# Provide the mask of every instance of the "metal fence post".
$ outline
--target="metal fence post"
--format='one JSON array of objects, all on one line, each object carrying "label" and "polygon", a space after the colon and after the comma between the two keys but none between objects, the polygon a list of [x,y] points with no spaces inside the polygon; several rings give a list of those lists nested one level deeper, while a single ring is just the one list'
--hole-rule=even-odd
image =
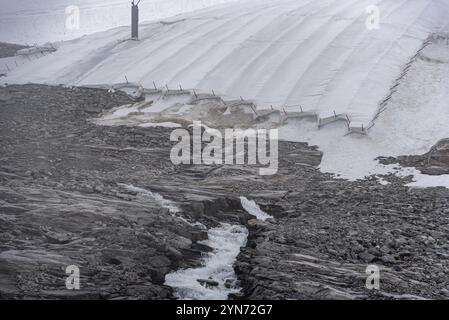
[{"label": "metal fence post", "polygon": [[138,5],[140,2],[140,1],[136,4],[133,0],[132,5],[131,15],[132,17],[132,23],[131,27],[132,31],[131,38],[134,40],[138,40],[138,35],[139,17],[139,10]]}]

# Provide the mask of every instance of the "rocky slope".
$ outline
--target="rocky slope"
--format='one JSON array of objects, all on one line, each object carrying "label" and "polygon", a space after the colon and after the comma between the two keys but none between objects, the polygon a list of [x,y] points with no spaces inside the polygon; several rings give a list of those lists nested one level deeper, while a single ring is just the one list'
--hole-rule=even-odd
[{"label": "rocky slope", "polygon": [[[98,126],[89,121],[106,110],[131,101],[126,95],[93,89],[27,85],[0,87],[0,299],[34,298],[173,299],[173,289],[164,285],[165,275],[177,269],[199,266],[201,254],[211,249],[201,243],[208,233],[197,221],[209,228],[218,226],[222,222],[245,225],[249,231],[249,237],[234,266],[242,287],[241,293],[231,297],[238,299],[371,299],[398,298],[449,298],[449,282],[446,276],[449,266],[449,192],[445,188],[411,189],[403,186],[404,181],[393,176],[385,177],[391,184],[381,185],[375,178],[354,182],[340,180],[317,170],[322,155],[316,148],[300,143],[280,142],[280,167],[277,176],[259,177],[257,168],[245,166],[174,166],[169,159],[171,130],[161,128],[117,127]],[[257,221],[240,207],[240,195],[254,200],[275,219]],[[76,264],[81,270],[81,291],[68,291],[65,287],[65,267]],[[365,288],[366,267],[373,264],[381,268],[380,290],[370,291]]]}]

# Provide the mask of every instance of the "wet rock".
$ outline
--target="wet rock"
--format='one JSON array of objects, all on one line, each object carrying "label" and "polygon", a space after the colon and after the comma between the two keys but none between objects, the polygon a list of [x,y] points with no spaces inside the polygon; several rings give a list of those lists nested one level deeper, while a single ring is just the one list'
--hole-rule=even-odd
[{"label": "wet rock", "polygon": [[197,279],[198,282],[202,285],[208,288],[216,287],[220,284],[216,281],[211,279]]}]

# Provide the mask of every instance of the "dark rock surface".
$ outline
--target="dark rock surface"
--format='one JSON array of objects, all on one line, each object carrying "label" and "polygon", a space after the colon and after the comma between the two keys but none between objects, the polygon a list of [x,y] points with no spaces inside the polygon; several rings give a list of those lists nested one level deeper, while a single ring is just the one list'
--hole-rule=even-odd
[{"label": "dark rock surface", "polygon": [[431,175],[436,175],[449,174],[449,139],[442,139],[435,144],[428,152],[422,155],[414,155],[400,156],[396,158],[392,157],[380,158],[381,163],[388,164],[398,163],[403,166],[408,167],[414,167],[420,171],[424,174]]},{"label": "dark rock surface", "polygon": [[[375,178],[352,182],[336,179],[317,170],[322,153],[304,143],[280,143],[280,167],[277,176],[259,177],[257,168],[245,166],[174,166],[169,159],[171,130],[161,128],[101,127],[87,121],[102,111],[131,101],[126,95],[91,89],[28,85],[0,87],[0,298],[169,299],[174,298],[172,288],[163,285],[166,274],[180,268],[198,266],[201,253],[209,249],[199,242],[207,237],[206,230],[190,223],[199,221],[208,227],[215,227],[221,222],[245,224],[249,230],[249,238],[234,267],[244,290],[235,299],[334,299],[449,298],[449,191],[443,188],[411,189],[404,186],[405,180],[392,176],[385,178],[392,183],[383,187]],[[274,218],[263,222],[254,219],[240,208],[239,195],[253,199]],[[72,264],[81,267],[81,291],[68,291],[65,287],[65,267]],[[131,185],[158,193],[182,209],[175,214],[153,199],[123,185]],[[380,290],[371,291],[365,288],[366,267],[373,264],[381,268]]]},{"label": "dark rock surface", "polygon": [[14,56],[17,51],[23,49],[28,47],[22,45],[12,44],[8,43],[0,42],[0,58],[11,57],[9,56]]}]

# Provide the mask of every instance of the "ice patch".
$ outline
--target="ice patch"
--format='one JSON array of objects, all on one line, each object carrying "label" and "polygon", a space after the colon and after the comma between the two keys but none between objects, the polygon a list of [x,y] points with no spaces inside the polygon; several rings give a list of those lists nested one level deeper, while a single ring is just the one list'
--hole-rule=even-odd
[{"label": "ice patch", "polygon": [[131,185],[121,184],[117,184],[120,186],[124,187],[126,190],[137,193],[137,196],[142,198],[144,199],[148,199],[148,198],[155,201],[161,206],[164,208],[168,209],[170,213],[177,213],[181,212],[180,208],[172,201],[164,198],[163,196],[157,193],[154,193],[148,190]]},{"label": "ice patch", "polygon": [[254,216],[258,219],[264,221],[273,217],[262,210],[260,208],[253,200],[249,200],[245,197],[240,197],[241,202],[243,209],[249,213],[250,214]]},{"label": "ice patch", "polygon": [[181,127],[181,125],[177,123],[172,122],[168,122],[154,123],[148,122],[150,123],[145,123],[138,125],[141,127],[147,128],[150,127],[156,127],[173,128],[177,128]]},{"label": "ice patch", "polygon": [[[246,245],[248,233],[247,229],[242,226],[226,224],[221,224],[220,227],[208,230],[208,240],[201,242],[201,243],[213,248],[213,252],[207,254],[203,261],[204,266],[199,268],[193,268],[177,271],[167,275],[165,284],[176,289],[177,297],[183,300],[224,300],[228,298],[229,294],[237,293],[241,290],[235,285],[236,277],[233,267],[234,262],[240,252],[240,248]],[[209,285],[204,284],[204,280],[208,281]],[[203,285],[199,282],[203,280]]]},{"label": "ice patch", "polygon": [[[129,27],[117,28],[87,36],[76,40],[59,43],[57,51],[12,70],[2,81],[10,83],[38,83],[76,85],[87,85],[107,83],[120,83],[127,79],[133,83],[139,83],[145,88],[170,89],[164,98],[186,98],[181,91],[193,89],[199,94],[215,94],[227,100],[253,101],[262,109],[269,110],[271,105],[281,110],[285,104],[299,112],[300,106],[309,111],[315,112],[323,119],[338,114],[347,114],[352,122],[368,126],[377,110],[379,101],[384,98],[405,65],[428,37],[447,23],[449,4],[445,0],[373,1],[381,4],[384,22],[379,30],[371,32],[365,27],[366,7],[373,4],[372,0],[268,0],[248,1],[240,0],[224,6],[183,14],[170,23],[142,23],[140,29],[140,42],[128,41],[130,34]],[[166,108],[165,99],[155,103],[154,108]],[[247,103],[241,112],[251,116],[252,110]],[[123,12],[129,24],[129,12],[126,8]],[[152,2],[143,0],[142,7]],[[204,2],[190,0],[191,4]],[[150,12],[141,7],[141,13]],[[86,24],[84,12],[82,22]]]}]

